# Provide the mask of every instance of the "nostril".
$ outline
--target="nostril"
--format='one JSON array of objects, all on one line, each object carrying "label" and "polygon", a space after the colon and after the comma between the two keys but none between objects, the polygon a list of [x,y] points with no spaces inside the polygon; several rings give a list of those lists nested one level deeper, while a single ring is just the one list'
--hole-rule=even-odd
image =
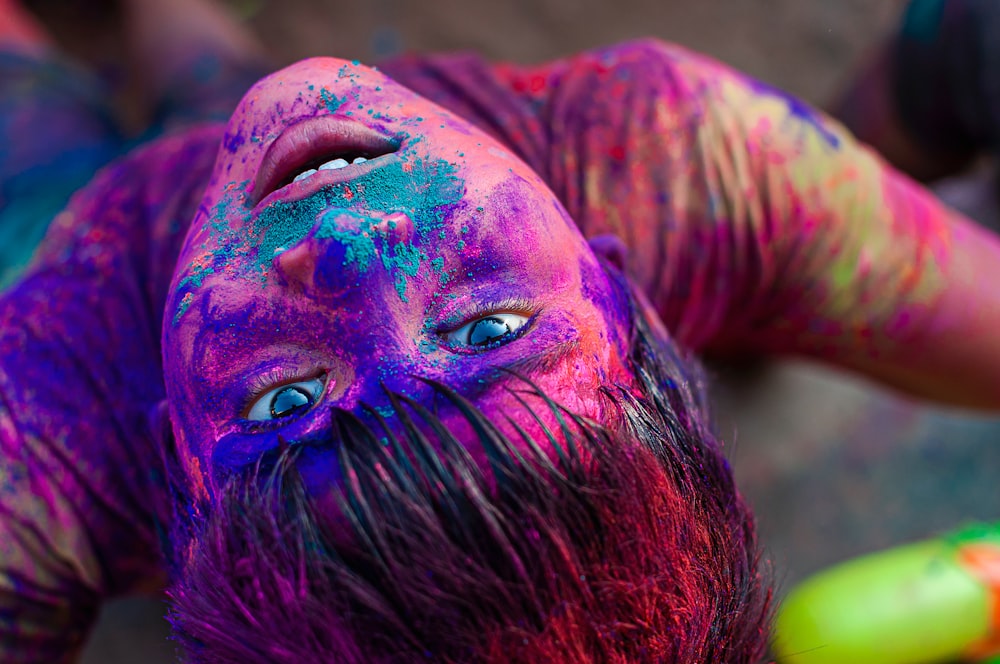
[{"label": "nostril", "polygon": [[414,233],[414,224],[411,218],[404,213],[399,212],[390,214],[374,223],[371,227],[371,231],[376,234],[381,235],[389,239],[394,243],[409,243],[413,237]]},{"label": "nostril", "polygon": [[311,290],[314,284],[318,247],[314,247],[316,241],[311,235],[290,248],[280,248],[276,250],[272,265],[280,281],[286,286],[302,290]]},{"label": "nostril", "polygon": [[305,237],[289,247],[277,247],[270,263],[281,284],[297,290],[310,290],[316,287],[329,288],[332,294],[348,281],[353,283],[358,274],[366,273],[377,263],[382,252],[401,244],[410,244],[415,237],[415,225],[411,218],[404,213],[370,216],[343,209],[331,209],[319,215],[317,222]]}]

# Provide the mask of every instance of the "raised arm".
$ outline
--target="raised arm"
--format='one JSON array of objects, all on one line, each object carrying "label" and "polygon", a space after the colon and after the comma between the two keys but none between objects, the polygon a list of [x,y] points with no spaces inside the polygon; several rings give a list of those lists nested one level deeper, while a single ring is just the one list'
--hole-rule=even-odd
[{"label": "raised arm", "polygon": [[592,52],[541,67],[489,66],[469,56],[421,63],[420,70],[397,64],[404,82],[484,124],[547,178],[589,237],[616,234],[627,245],[626,270],[654,302],[673,334],[694,349],[727,353],[783,353],[805,355],[856,370],[912,394],[975,407],[1000,409],[1000,287],[993,277],[1000,262],[1000,241],[939,203],[927,191],[893,170],[834,122],[795,99],[684,49],[649,40]]}]

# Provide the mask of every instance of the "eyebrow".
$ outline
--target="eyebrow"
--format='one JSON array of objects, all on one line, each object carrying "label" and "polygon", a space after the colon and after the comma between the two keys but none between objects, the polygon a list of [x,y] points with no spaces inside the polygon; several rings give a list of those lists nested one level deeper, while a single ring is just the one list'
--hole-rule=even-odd
[{"label": "eyebrow", "polygon": [[521,374],[530,378],[531,374],[535,372],[545,372],[550,370],[576,347],[578,342],[574,340],[559,342],[553,345],[501,365],[502,368],[515,374]]}]

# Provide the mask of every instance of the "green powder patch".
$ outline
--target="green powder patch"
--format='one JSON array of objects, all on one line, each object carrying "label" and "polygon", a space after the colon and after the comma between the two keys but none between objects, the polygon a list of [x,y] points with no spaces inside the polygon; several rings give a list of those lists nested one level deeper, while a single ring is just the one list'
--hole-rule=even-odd
[{"label": "green powder patch", "polygon": [[317,221],[317,217],[327,208],[324,198],[321,194],[297,201],[278,201],[268,206],[254,219],[251,229],[253,239],[256,240],[257,252],[255,260],[256,271],[264,281],[275,254],[297,244],[308,235]]},{"label": "green powder patch", "polygon": [[172,325],[176,326],[181,318],[188,310],[193,300],[193,294],[190,292],[186,292],[177,307],[174,315],[172,319]]},{"label": "green powder patch", "polygon": [[[465,191],[464,182],[455,175],[455,166],[443,160],[399,159],[363,175],[347,184],[332,185],[305,199],[297,201],[277,201],[261,211],[252,224],[252,233],[257,245],[256,268],[264,276],[275,254],[302,241],[319,221],[317,237],[334,239],[346,245],[345,261],[362,270],[368,269],[376,254],[380,253],[383,266],[393,274],[397,292],[405,302],[407,278],[416,276],[422,262],[429,257],[412,242],[388,246],[388,239],[374,228],[374,221],[363,215],[365,209],[387,214],[403,213],[413,221],[417,240],[425,240],[434,232],[442,233],[445,218],[461,201]],[[338,230],[332,221],[344,212],[358,216],[358,230]],[[440,273],[443,269],[443,263],[431,267]]]},{"label": "green powder patch", "polygon": [[427,255],[410,243],[396,243],[390,252],[386,243],[383,239],[382,265],[393,276],[395,288],[402,302],[409,302],[406,293],[408,277],[414,277],[418,274],[421,262],[427,260]]},{"label": "green powder patch", "polygon": [[239,202],[248,182],[230,183],[225,193],[211,210],[205,224],[208,237],[199,246],[206,253],[188,266],[184,277],[180,279],[173,295],[173,300],[177,303],[172,321],[175,325],[187,311],[192,303],[194,292],[201,287],[208,276],[224,269],[238,256],[246,255],[248,248],[242,235],[233,231],[233,225],[242,225],[247,223],[249,214]]}]

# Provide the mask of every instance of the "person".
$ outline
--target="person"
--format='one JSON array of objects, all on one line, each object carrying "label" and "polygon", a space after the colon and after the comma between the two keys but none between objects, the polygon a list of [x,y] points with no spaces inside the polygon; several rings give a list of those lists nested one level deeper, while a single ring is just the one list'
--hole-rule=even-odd
[{"label": "person", "polygon": [[1000,143],[1000,112],[998,108],[1000,81],[994,72],[999,57],[996,35],[1000,32],[1000,10],[990,0],[908,0],[897,29],[860,70],[831,110],[860,138],[874,146],[891,164],[925,183],[961,173],[984,155],[995,155]]},{"label": "person", "polygon": [[679,47],[643,40],[534,67],[490,64],[473,55],[409,57],[372,68],[329,58],[307,59],[251,86],[226,124],[205,124],[161,138],[105,168],[55,217],[27,272],[0,298],[2,375],[3,655],[16,662],[72,659],[102,598],[159,585],[170,568],[174,627],[190,661],[410,661],[756,661],[763,655],[770,601],[749,515],[708,425],[701,382],[680,348],[721,353],[786,352],[821,358],[922,396],[986,408],[998,406],[998,293],[978,278],[1000,254],[998,240],[948,209],[854,142],[842,128],[793,99]]},{"label": "person", "polygon": [[877,149],[894,167],[931,186],[942,199],[994,231],[1000,230],[1000,200],[995,163],[1000,139],[1000,116],[997,99],[1000,92],[994,66],[998,58],[996,34],[1000,33],[1000,14],[994,2],[975,0],[908,0],[898,26],[862,65],[830,110],[854,133]]}]

